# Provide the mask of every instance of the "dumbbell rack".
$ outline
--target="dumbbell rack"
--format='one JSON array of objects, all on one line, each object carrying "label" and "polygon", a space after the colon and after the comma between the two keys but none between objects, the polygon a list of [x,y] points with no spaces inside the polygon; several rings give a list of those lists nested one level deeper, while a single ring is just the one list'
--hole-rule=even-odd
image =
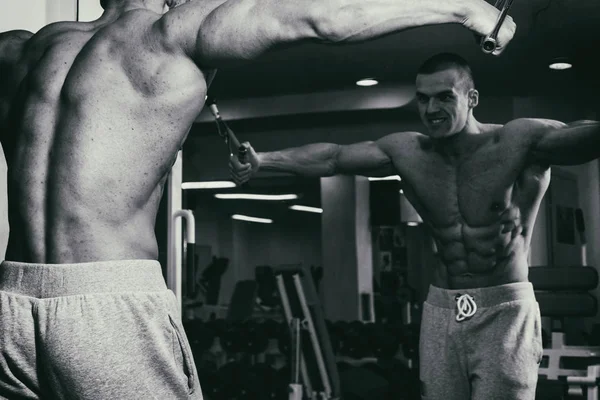
[{"label": "dumbbell rack", "polygon": [[[281,267],[275,271],[277,284],[286,321],[290,327],[291,343],[291,356],[290,360],[291,370],[289,400],[301,400],[305,398],[313,400],[339,400],[337,370],[332,370],[331,365],[333,354],[330,348],[326,348],[329,339],[323,329],[318,329],[318,325],[324,325],[316,297],[316,292],[311,285],[310,276],[301,268]],[[307,292],[313,298],[307,303]],[[330,360],[325,359],[329,355]]]},{"label": "dumbbell rack", "polygon": [[561,368],[560,362],[562,357],[579,357],[583,358],[594,357],[600,357],[600,346],[567,346],[565,343],[565,337],[563,332],[552,332],[552,347],[543,349],[543,354],[544,358],[548,358],[548,366],[539,368],[538,375],[543,375],[549,380],[554,380],[565,379],[568,386],[568,395],[581,396],[584,392],[583,387],[587,388],[587,400],[600,400],[599,394],[600,378],[600,365],[592,365],[588,366],[587,370],[567,369]]}]

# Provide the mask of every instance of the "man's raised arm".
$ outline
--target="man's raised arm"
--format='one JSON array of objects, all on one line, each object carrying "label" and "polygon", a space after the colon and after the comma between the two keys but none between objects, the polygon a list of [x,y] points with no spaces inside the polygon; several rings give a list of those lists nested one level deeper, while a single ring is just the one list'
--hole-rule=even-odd
[{"label": "man's raised arm", "polygon": [[583,164],[598,158],[600,158],[600,122],[596,121],[577,121],[567,124],[561,122],[548,120],[535,120],[540,126],[534,130],[531,152],[536,161],[549,165],[572,165]]},{"label": "man's raised arm", "polygon": [[341,174],[346,175],[384,176],[397,174],[397,172],[392,160],[392,153],[394,148],[401,147],[404,140],[410,136],[406,133],[396,133],[384,137],[375,142],[371,141],[363,142],[347,145],[341,145],[329,143],[318,143],[277,151],[256,153],[249,144],[245,144],[248,149],[247,159],[248,163],[241,165],[236,156],[232,156],[230,160],[230,167],[232,179],[238,184],[244,183],[261,170],[268,171],[285,172],[308,177],[323,177]]},{"label": "man's raised arm", "polygon": [[[327,43],[364,41],[411,28],[427,25],[451,23],[460,23],[480,35],[487,35],[493,30],[499,11],[483,0],[266,0],[196,0],[170,10],[158,22],[159,29],[167,42],[180,47],[199,65],[205,67],[220,67],[228,63],[253,59],[276,46],[311,40]],[[503,25],[498,37],[499,48],[504,48],[514,35],[515,25],[510,16]]]}]

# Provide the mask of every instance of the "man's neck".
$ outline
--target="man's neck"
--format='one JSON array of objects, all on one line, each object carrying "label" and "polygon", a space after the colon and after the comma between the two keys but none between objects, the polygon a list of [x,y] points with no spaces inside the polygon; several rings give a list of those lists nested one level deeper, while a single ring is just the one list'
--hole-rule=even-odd
[{"label": "man's neck", "polygon": [[475,149],[479,146],[479,140],[477,140],[477,136],[488,131],[492,130],[497,126],[489,124],[483,124],[478,121],[471,115],[467,120],[464,128],[459,132],[450,136],[436,140],[436,149],[453,160],[459,160],[473,153]]}]

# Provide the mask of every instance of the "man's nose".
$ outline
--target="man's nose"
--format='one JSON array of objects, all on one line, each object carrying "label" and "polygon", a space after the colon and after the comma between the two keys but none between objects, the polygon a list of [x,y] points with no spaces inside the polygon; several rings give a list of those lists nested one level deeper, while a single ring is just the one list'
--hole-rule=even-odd
[{"label": "man's nose", "polygon": [[427,114],[432,114],[438,112],[439,110],[438,104],[436,100],[432,98],[431,100],[430,98],[427,104],[427,109],[426,107]]}]

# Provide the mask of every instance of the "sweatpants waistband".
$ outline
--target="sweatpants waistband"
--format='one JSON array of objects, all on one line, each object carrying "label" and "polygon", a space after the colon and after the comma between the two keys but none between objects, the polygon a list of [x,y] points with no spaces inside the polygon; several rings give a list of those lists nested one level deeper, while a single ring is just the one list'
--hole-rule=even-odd
[{"label": "sweatpants waistband", "polygon": [[533,285],[529,282],[519,282],[482,288],[460,289],[445,289],[430,285],[426,303],[439,307],[452,309],[456,308],[456,299],[461,296],[467,294],[473,298],[478,307],[491,307],[503,303],[519,300],[531,300],[535,301],[535,294],[533,289]]},{"label": "sweatpants waistband", "polygon": [[160,291],[167,288],[163,277],[160,263],[155,260],[118,260],[67,264],[43,264],[3,261],[0,265],[0,291],[8,292],[41,299],[46,298],[96,293],[121,292]]}]

